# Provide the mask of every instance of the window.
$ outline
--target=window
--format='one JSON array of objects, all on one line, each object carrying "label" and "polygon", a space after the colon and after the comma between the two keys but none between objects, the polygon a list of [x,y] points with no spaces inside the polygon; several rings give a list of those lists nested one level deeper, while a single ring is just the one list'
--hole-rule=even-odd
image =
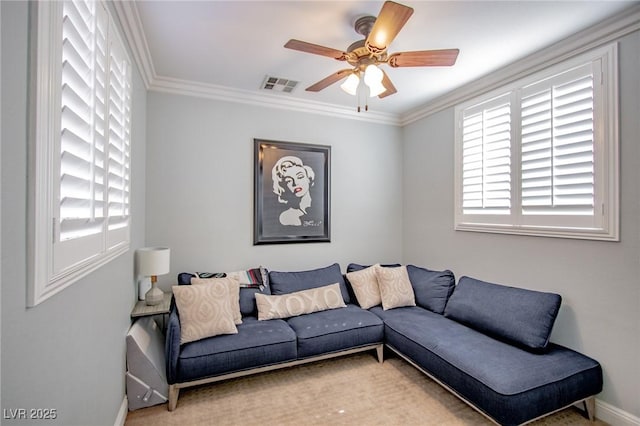
[{"label": "window", "polygon": [[34,212],[31,224],[30,269],[28,305],[34,306],[129,249],[130,197],[130,183],[131,71],[131,63],[104,3],[93,1],[66,1],[62,2],[39,2],[35,5],[36,35],[34,90],[32,94],[34,157],[30,171],[34,184],[31,198]]},{"label": "window", "polygon": [[570,60],[456,107],[455,166],[455,229],[462,230],[608,240],[618,241],[618,203],[617,62],[615,45],[611,45]]}]

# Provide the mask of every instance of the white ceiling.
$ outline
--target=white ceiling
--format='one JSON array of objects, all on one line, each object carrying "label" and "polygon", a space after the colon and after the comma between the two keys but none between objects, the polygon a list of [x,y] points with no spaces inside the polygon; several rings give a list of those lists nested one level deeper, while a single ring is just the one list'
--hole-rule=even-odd
[{"label": "white ceiling", "polygon": [[[355,109],[356,99],[342,91],[337,83],[318,93],[305,92],[304,88],[349,65],[329,58],[287,49],[282,46],[292,38],[342,50],[363,37],[354,31],[353,24],[357,18],[367,14],[377,16],[383,1],[139,1],[135,3],[143,36],[146,40],[146,53],[154,78],[215,87],[245,93],[293,98],[297,101],[319,102]],[[434,68],[385,68],[399,92],[384,99],[373,98],[369,102],[369,110],[398,115],[413,110],[454,89],[602,21],[639,2],[633,1],[400,1],[413,8],[414,13],[389,48],[389,52],[453,48],[459,48],[461,52],[454,67]],[[301,81],[293,93],[266,94],[261,85],[267,75]]]}]

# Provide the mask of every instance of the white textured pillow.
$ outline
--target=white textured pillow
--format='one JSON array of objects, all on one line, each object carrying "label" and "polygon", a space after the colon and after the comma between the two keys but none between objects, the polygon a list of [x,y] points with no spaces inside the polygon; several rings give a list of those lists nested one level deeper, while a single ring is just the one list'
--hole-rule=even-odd
[{"label": "white textured pillow", "polygon": [[242,324],[242,316],[240,310],[240,305],[239,303],[240,297],[239,293],[240,289],[239,281],[237,277],[231,277],[227,276],[226,278],[205,278],[191,277],[191,285],[200,285],[218,283],[222,283],[226,285],[229,291],[230,301],[234,319],[236,325]]},{"label": "white textured pillow", "polygon": [[383,310],[406,306],[416,306],[414,292],[407,271],[406,266],[398,267],[381,267],[377,268],[377,276],[382,302]]},{"label": "white textured pillow", "polygon": [[180,318],[181,330],[181,344],[221,334],[234,334],[238,332],[234,322],[228,287],[225,283],[216,282],[209,285],[185,285],[172,287]]},{"label": "white textured pillow", "polygon": [[346,307],[340,288],[339,283],[329,285],[281,295],[265,295],[261,293],[256,293],[255,295],[258,312],[258,320],[265,320],[291,317],[331,309]]},{"label": "white textured pillow", "polygon": [[377,270],[380,266],[377,264],[367,268],[357,271],[347,273],[346,276],[349,281],[350,282],[359,305],[364,309],[368,309],[374,306],[380,305],[382,301],[377,276]]}]

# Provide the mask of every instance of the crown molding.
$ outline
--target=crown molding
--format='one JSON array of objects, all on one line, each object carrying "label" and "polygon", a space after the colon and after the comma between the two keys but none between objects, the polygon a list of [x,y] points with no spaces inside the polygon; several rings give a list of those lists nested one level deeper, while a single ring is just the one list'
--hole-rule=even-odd
[{"label": "crown molding", "polygon": [[148,90],[160,92],[232,102],[264,107],[283,109],[349,119],[399,126],[401,121],[399,115],[370,111],[358,113],[355,109],[332,104],[289,97],[285,95],[278,95],[230,88],[225,86],[216,85],[163,77],[156,77]]},{"label": "crown molding", "polygon": [[619,39],[624,36],[640,29],[640,4],[631,7],[611,18],[568,37],[563,40],[489,74],[465,85],[429,102],[424,106],[401,115],[400,120],[400,126],[404,126],[475,97],[513,82],[533,73],[544,69],[552,65]]},{"label": "crown molding", "polygon": [[157,77],[144,32],[136,4],[134,1],[117,0],[112,2],[117,16],[134,59],[141,76],[146,89],[149,90],[153,82]]}]

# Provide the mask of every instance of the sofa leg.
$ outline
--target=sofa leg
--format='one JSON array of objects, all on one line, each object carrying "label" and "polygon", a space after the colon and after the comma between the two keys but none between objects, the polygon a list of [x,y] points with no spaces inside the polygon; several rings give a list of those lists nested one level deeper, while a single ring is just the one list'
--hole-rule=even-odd
[{"label": "sofa leg", "polygon": [[380,345],[376,347],[377,358],[378,358],[379,363],[383,363],[384,359],[384,345]]},{"label": "sofa leg", "polygon": [[177,405],[177,402],[180,390],[176,385],[170,385],[169,388],[169,393],[168,410],[170,411],[174,411]]},{"label": "sofa leg", "polygon": [[595,397],[593,396],[584,400],[583,403],[588,417],[591,422],[594,422],[596,418],[595,415],[595,408],[596,410],[595,401]]}]

